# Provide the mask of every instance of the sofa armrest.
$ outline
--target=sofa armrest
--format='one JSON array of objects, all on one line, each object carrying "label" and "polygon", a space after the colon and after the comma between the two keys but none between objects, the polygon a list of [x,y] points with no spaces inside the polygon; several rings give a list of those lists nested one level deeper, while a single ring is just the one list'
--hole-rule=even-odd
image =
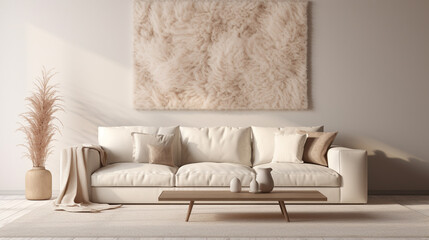
[{"label": "sofa armrest", "polygon": [[100,158],[100,154],[97,150],[88,148],[84,148],[84,155],[87,162],[87,173],[91,176],[93,172],[94,172],[103,166]]},{"label": "sofa armrest", "polygon": [[[86,160],[87,174],[89,174],[89,176],[98,169],[101,168],[102,165],[99,152],[97,150],[88,148],[83,148],[84,154],[84,159]],[[66,154],[67,149],[63,149],[60,156],[60,170],[64,169],[63,166],[67,163]]]},{"label": "sofa armrest", "polygon": [[341,177],[340,198],[340,202],[345,203],[366,203],[368,195],[367,157],[367,153],[365,150],[353,149],[341,147],[334,147],[329,149],[327,155],[328,163],[328,167],[339,173]]}]

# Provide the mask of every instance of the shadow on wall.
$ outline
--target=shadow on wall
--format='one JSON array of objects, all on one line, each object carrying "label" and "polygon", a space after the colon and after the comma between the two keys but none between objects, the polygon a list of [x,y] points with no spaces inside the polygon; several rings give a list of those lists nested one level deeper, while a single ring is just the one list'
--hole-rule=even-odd
[{"label": "shadow on wall", "polygon": [[[380,150],[375,150],[373,154],[368,154],[368,178],[370,193],[379,194],[399,194],[404,193],[413,194],[428,194],[429,173],[427,171],[429,168],[429,162],[414,158],[405,159],[396,157],[390,157],[384,152]],[[407,190],[410,186],[414,186],[412,190]],[[386,189],[386,186],[390,186],[390,189]],[[382,189],[384,190],[377,190]]]},{"label": "shadow on wall", "polygon": [[97,143],[98,126],[115,126],[119,123],[122,125],[134,125],[132,119],[132,113],[128,110],[127,106],[123,106],[117,103],[113,99],[91,90],[81,87],[69,85],[70,86],[64,86],[64,99],[66,111],[64,118],[64,125],[69,133],[67,137],[66,145],[71,145],[89,142],[92,143]]}]

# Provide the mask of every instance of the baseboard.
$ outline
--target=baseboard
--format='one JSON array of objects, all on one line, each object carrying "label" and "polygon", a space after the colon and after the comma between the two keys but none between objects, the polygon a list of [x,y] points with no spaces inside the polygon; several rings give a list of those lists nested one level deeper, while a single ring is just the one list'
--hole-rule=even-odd
[{"label": "baseboard", "polygon": [[429,195],[429,190],[370,190],[369,193],[369,195]]},{"label": "baseboard", "polygon": [[[25,190],[0,190],[0,195],[25,195]],[[59,190],[53,190],[52,193],[53,196],[58,196],[59,192]]]},{"label": "baseboard", "polygon": [[25,195],[25,191],[23,190],[0,190],[0,195]]}]

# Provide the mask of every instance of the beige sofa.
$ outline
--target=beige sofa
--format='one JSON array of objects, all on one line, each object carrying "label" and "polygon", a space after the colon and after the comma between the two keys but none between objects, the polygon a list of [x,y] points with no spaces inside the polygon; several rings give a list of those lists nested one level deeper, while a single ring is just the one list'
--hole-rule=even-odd
[{"label": "beige sofa", "polygon": [[[323,131],[323,127],[287,127],[283,128],[251,127],[240,128],[228,127],[196,128],[188,127],[99,127],[99,143],[106,152],[108,165],[102,168],[98,153],[94,150],[86,150],[87,168],[90,179],[91,198],[93,202],[106,203],[158,203],[158,197],[162,190],[191,190],[195,189],[214,190],[228,190],[231,179],[235,177],[239,177],[245,191],[255,174],[255,168],[271,167],[275,186],[274,190],[318,190],[328,197],[328,203],[367,203],[367,158],[366,151],[339,147],[330,148],[327,153],[328,167],[305,163],[272,163],[274,148],[274,135],[276,131],[294,132],[298,129],[308,131]],[[154,164],[133,162],[132,157],[133,151],[132,132],[140,132],[152,134],[174,134],[175,138],[173,148],[175,167]]]}]

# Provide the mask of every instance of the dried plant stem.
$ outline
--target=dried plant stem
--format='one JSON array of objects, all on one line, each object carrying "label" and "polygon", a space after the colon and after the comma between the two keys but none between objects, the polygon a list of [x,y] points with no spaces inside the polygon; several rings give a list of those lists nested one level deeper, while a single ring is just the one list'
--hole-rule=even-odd
[{"label": "dried plant stem", "polygon": [[59,103],[62,99],[57,96],[56,86],[49,85],[51,79],[55,74],[51,70],[47,71],[44,67],[42,70],[42,77],[35,80],[37,80],[35,84],[36,88],[30,97],[26,98],[28,111],[20,115],[23,118],[24,122],[18,130],[24,133],[26,137],[26,143],[21,145],[26,148],[27,151],[25,155],[33,162],[33,167],[44,167],[47,158],[51,151],[51,143],[55,134],[59,129],[55,122],[59,120],[53,115],[58,111],[62,111],[63,109]]}]

